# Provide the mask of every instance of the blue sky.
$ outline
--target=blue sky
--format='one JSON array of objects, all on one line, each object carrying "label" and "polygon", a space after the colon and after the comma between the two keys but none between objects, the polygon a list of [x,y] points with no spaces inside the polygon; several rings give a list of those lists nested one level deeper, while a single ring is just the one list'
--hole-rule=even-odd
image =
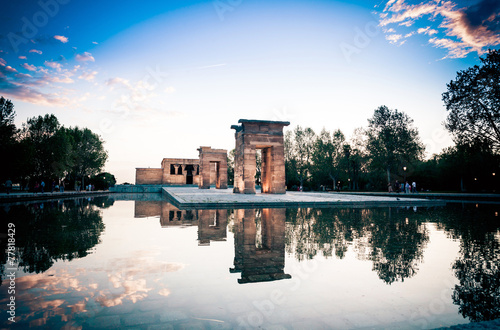
[{"label": "blue sky", "polygon": [[297,125],[311,127],[318,132],[324,127],[329,130],[340,128],[349,138],[357,127],[366,127],[367,120],[380,104],[406,112],[414,120],[430,155],[453,143],[441,125],[447,115],[440,96],[458,71],[478,63],[478,58],[489,48],[497,49],[500,42],[500,2],[493,0],[459,1],[286,1],[217,0],[211,1],[115,1],[44,0],[6,2],[0,15],[0,95],[12,100],[17,114],[16,123],[18,127],[30,117],[53,112],[65,126],[85,126],[102,136],[109,154],[106,170],[116,175],[118,182],[134,182],[135,167],[159,167],[163,157],[197,158],[197,147],[234,148],[234,133],[229,127],[240,119],[290,120],[292,128]]}]

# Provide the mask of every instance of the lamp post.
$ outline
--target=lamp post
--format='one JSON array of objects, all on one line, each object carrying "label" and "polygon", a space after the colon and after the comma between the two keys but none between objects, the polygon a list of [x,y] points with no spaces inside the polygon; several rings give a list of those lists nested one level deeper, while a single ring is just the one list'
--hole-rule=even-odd
[{"label": "lamp post", "polygon": [[406,171],[407,167],[405,167],[407,166],[403,167],[404,173],[404,183],[406,183]]}]

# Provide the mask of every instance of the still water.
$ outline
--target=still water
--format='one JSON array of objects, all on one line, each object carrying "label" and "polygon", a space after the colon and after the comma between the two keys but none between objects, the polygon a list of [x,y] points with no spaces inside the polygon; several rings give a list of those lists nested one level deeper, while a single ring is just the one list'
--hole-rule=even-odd
[{"label": "still water", "polygon": [[[425,329],[500,318],[500,204],[459,203],[427,208],[325,208],[218,210],[179,210],[156,195],[129,197],[113,195],[88,199],[75,199],[5,206],[0,206],[2,282],[0,288],[1,318],[0,325],[11,328],[44,327],[53,329],[62,328],[244,328]],[[15,240],[14,255],[9,247],[13,236]],[[13,311],[15,323],[9,321]]]}]

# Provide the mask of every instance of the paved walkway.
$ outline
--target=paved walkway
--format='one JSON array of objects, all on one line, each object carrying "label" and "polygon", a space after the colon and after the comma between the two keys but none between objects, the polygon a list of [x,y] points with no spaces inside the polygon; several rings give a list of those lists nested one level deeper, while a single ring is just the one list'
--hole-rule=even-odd
[{"label": "paved walkway", "polygon": [[200,189],[193,187],[164,187],[162,191],[164,195],[172,204],[181,209],[202,208],[224,208],[285,207],[365,207],[388,206],[413,206],[436,205],[444,205],[443,201],[411,198],[405,198],[402,196],[364,196],[347,194],[312,192],[295,192],[289,191],[285,194],[262,194],[258,192],[257,194],[236,194],[232,193],[232,189]]}]

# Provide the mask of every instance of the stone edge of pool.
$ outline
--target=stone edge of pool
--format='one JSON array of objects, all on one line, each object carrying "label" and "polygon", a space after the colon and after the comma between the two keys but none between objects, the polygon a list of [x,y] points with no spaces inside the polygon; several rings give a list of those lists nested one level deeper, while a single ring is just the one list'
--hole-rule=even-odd
[{"label": "stone edge of pool", "polygon": [[193,187],[163,187],[161,191],[165,199],[180,209],[202,209],[239,208],[261,208],[265,207],[272,208],[303,207],[359,207],[414,206],[436,206],[445,205],[447,202],[440,200],[432,200],[421,198],[407,198],[404,196],[379,196],[313,192],[288,192],[285,194],[234,194],[231,189],[205,189],[201,190]]}]

